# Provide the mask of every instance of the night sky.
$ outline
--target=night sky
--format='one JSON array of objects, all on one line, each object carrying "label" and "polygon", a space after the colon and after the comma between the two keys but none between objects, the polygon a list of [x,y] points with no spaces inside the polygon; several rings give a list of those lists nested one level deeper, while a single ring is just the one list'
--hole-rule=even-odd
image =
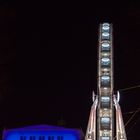
[{"label": "night sky", "polygon": [[[105,3],[101,4],[79,3],[68,3],[54,2],[50,3],[41,3],[36,2],[30,3],[20,3],[16,11],[16,3],[1,2],[0,9],[0,94],[0,125],[1,129],[6,128],[13,128],[36,124],[44,124],[57,125],[57,121],[62,117],[66,122],[66,127],[81,128],[85,132],[92,102],[92,91],[97,91],[97,59],[98,37],[98,31],[99,23],[106,22],[113,23],[114,47],[114,91],[138,85],[140,84],[140,5],[134,2],[132,3],[122,4],[112,3],[112,6],[109,6]],[[120,102],[125,123],[126,123],[133,114],[128,113],[128,112],[137,110],[140,106],[140,88],[121,91],[121,98]],[[139,130],[140,126],[140,112],[138,112],[126,127],[128,134],[128,140],[131,139],[139,140],[140,136]]]}]

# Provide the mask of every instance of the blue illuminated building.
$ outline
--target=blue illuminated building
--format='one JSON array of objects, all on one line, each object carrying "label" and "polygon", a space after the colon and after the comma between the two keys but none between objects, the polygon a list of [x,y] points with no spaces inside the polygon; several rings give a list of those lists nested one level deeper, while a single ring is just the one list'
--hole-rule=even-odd
[{"label": "blue illuminated building", "polygon": [[52,126],[48,125],[39,125],[35,126],[31,126],[20,128],[4,130],[3,135],[3,136],[2,140],[82,140],[82,132],[78,129],[71,129],[63,127]]}]

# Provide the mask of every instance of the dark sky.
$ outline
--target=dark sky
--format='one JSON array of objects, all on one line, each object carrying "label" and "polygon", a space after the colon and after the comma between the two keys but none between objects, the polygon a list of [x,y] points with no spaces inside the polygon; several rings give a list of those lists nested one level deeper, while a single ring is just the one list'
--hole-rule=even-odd
[{"label": "dark sky", "polygon": [[[92,103],[91,96],[93,90],[97,91],[97,59],[98,37],[98,31],[99,23],[104,22],[108,22],[113,23],[114,35],[114,91],[140,84],[140,12],[139,5],[135,3],[120,4],[112,3],[112,6],[108,6],[106,3],[93,5],[85,3],[41,3],[19,3],[15,11],[16,4],[12,3],[1,3],[0,10],[0,84],[0,104],[1,114],[0,112],[1,127],[11,128],[34,124],[49,124],[56,125],[62,115],[67,124],[67,127],[72,127],[81,128],[85,131],[89,115],[90,108]],[[127,91],[122,91],[120,104],[121,104],[125,122],[130,118],[132,114],[124,114],[125,113],[135,110],[140,107],[139,99],[140,97],[140,88]],[[140,128],[140,113],[137,113],[126,129],[129,133],[128,135],[129,139],[136,139],[140,136],[137,132],[138,128]]]}]

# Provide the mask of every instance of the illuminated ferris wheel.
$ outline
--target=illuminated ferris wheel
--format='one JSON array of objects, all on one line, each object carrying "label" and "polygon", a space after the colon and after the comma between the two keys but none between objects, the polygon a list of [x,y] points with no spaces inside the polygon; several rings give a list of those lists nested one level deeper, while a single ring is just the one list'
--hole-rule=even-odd
[{"label": "illuminated ferris wheel", "polygon": [[99,92],[95,95],[93,92],[93,106],[92,104],[88,125],[85,140],[127,140],[122,116],[120,107],[118,103],[119,101],[119,92],[117,96],[116,97],[113,93],[113,44],[112,31],[113,33],[112,24],[106,23],[102,23],[104,24],[100,24],[99,31],[98,55],[98,85],[97,90]]}]

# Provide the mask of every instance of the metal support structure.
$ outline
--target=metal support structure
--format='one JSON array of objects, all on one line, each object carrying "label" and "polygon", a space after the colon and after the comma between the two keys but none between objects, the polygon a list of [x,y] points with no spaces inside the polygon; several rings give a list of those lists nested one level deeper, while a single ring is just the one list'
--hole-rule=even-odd
[{"label": "metal support structure", "polygon": [[[99,36],[98,61],[98,85],[97,89],[98,93],[97,94],[96,99],[93,104],[90,115],[85,140],[114,140],[114,136],[116,135],[117,136],[117,140],[126,140],[126,136],[124,130],[120,130],[120,126],[122,129],[122,125],[124,127],[120,108],[118,103],[115,98],[114,100],[113,89],[114,82],[113,75],[113,43],[112,32],[113,34],[112,24],[106,23],[102,23],[104,24],[100,24],[99,32]],[[119,132],[121,131],[124,135],[124,138]],[[115,110],[116,112],[116,118],[114,117],[115,115]],[[114,118],[115,119],[117,120],[115,122]]]},{"label": "metal support structure", "polygon": [[117,100],[114,96],[114,102],[116,110],[116,140],[127,140],[126,135],[125,128],[122,116],[120,105],[119,105]]},{"label": "metal support structure", "polygon": [[95,140],[96,138],[96,112],[98,101],[98,99],[97,96],[91,108],[91,110],[88,124],[88,128],[86,134],[86,140]]}]

